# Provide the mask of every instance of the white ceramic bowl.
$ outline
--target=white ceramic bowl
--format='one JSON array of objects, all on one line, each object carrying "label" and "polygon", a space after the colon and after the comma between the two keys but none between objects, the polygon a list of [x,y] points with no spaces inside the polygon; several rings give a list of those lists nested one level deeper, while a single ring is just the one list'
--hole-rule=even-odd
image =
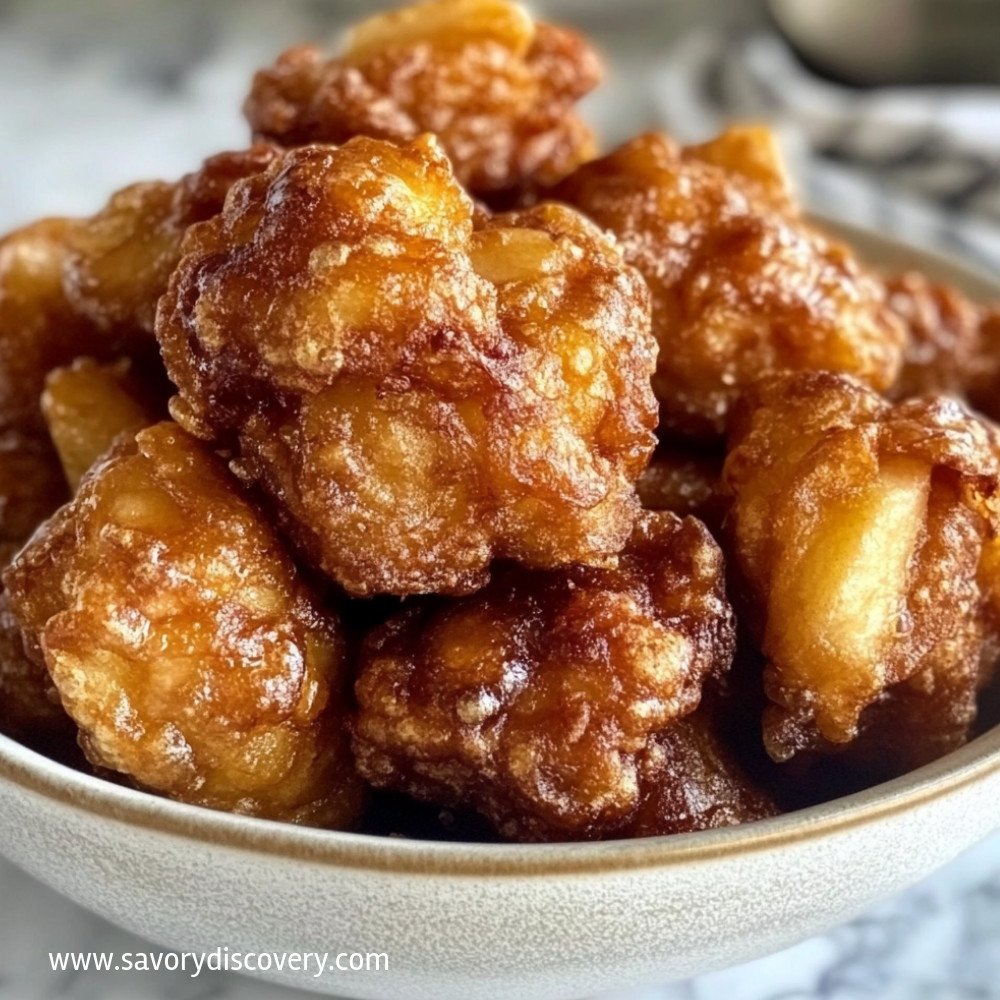
[{"label": "white ceramic bowl", "polygon": [[[386,953],[388,972],[270,973],[274,981],[345,996],[383,1000],[541,1000],[574,997],[688,976],[769,953],[851,917],[872,903],[911,885],[1000,825],[1000,731],[998,726],[961,750],[908,776],[847,798],[744,827],[680,836],[598,844],[534,846],[429,843],[302,829],[184,806],[78,774],[0,737],[0,850],[33,875],[93,911],[164,946],[179,951]],[[997,287],[937,258],[852,230],[845,233],[868,260],[892,266],[917,265],[980,296],[998,294]]]}]

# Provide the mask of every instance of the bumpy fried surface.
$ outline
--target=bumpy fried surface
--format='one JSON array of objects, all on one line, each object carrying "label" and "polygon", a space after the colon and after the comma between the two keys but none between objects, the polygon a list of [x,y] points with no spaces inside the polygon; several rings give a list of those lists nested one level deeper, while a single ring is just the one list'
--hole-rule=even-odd
[{"label": "bumpy fried surface", "polygon": [[244,110],[255,133],[287,146],[321,142],[342,143],[359,135],[398,141],[409,140],[427,131],[437,135],[452,161],[457,178],[477,196],[507,194],[558,181],[595,153],[593,134],[573,110],[574,103],[598,83],[602,74],[598,57],[582,38],[568,30],[533,21],[521,7],[506,0],[432,0],[372,18],[354,28],[341,55],[329,59],[315,47],[297,47],[283,54],[272,67],[257,73]]},{"label": "bumpy fried surface", "polygon": [[658,446],[637,484],[637,489],[643,508],[650,510],[669,510],[681,516],[696,516],[714,531],[721,525],[728,503],[728,497],[723,494],[721,478],[724,454],[664,443]]},{"label": "bumpy fried surface", "polygon": [[95,461],[109,449],[119,435],[135,432],[165,416],[165,401],[158,392],[159,386],[151,386],[135,375],[127,359],[103,365],[88,359],[78,359],[72,366],[53,370],[48,377],[42,399],[42,410],[71,490],[75,491],[82,477]]},{"label": "bumpy fried surface", "polygon": [[661,347],[655,384],[664,428],[695,438],[713,439],[724,433],[729,412],[743,389],[759,377],[776,370],[825,370],[851,374],[880,390],[892,384],[901,362],[902,327],[886,305],[880,282],[862,271],[849,250],[808,227],[794,212],[771,135],[764,129],[731,129],[709,144],[683,149],[661,135],[640,135],[606,158],[584,165],[554,190],[554,196],[578,208],[619,239],[627,260],[641,271],[652,290],[654,331]]},{"label": "bumpy fried surface", "polygon": [[889,305],[904,323],[906,331],[905,363],[891,394],[898,399],[939,392],[969,398],[974,405],[993,416],[1000,416],[1000,308],[979,306],[953,287],[934,282],[916,271],[888,277],[885,282]]},{"label": "bumpy fried surface", "polygon": [[1000,421],[1000,303],[985,309],[980,326],[980,362],[977,366],[975,375],[967,386],[966,394],[972,406],[995,421]]},{"label": "bumpy fried surface", "polygon": [[[36,738],[73,729],[71,721],[61,708],[58,698],[44,665],[35,662],[25,654],[20,629],[10,607],[6,591],[0,591],[0,733],[28,742]],[[17,551],[17,545],[0,543],[0,566],[6,568]]]},{"label": "bumpy fried surface", "polygon": [[906,348],[904,366],[893,389],[893,396],[903,399],[933,393],[960,395],[964,392],[970,369],[978,355],[980,310],[960,293],[946,285],[932,282],[917,271],[888,277],[885,282],[889,305],[906,325]]},{"label": "bumpy fried surface", "polygon": [[778,808],[772,799],[747,772],[736,754],[721,738],[709,707],[703,707],[691,715],[678,720],[653,738],[641,758],[638,771],[641,800],[633,822],[628,831],[629,836],[640,837],[690,832],[742,824],[777,815]]},{"label": "bumpy fried surface", "polygon": [[606,564],[627,541],[638,506],[633,487],[651,451],[657,407],[648,382],[655,355],[645,284],[597,229],[566,207],[546,205],[473,222],[473,209],[432,137],[400,146],[361,137],[338,149],[315,146],[290,151],[268,173],[237,184],[222,216],[189,230],[181,263],[161,304],[157,330],[168,370],[179,391],[171,412],[192,433],[239,447],[242,474],[265,485],[302,552],[352,593],[468,592],[482,585],[494,555],[546,567],[568,562]]},{"label": "bumpy fried surface", "polygon": [[[137,183],[116,193],[98,214],[74,226],[68,237],[64,279],[67,297],[76,311],[106,335],[135,336],[136,332],[152,333],[157,300],[166,288],[168,278],[177,262],[182,237],[191,224],[210,218],[220,212],[227,193],[234,181],[263,171],[277,155],[275,147],[262,143],[243,151],[222,153],[207,159],[199,170],[185,176],[178,183],[158,182]],[[59,359],[64,363],[72,360],[72,356]]]},{"label": "bumpy fried surface", "polygon": [[91,327],[77,316],[63,294],[61,279],[68,235],[76,223],[62,219],[48,219],[16,231],[0,239],[0,542],[21,542],[65,498],[65,486],[58,462],[41,419],[38,403],[47,370],[74,354],[78,345],[92,338]]},{"label": "bumpy fried surface", "polygon": [[754,633],[767,659],[763,682],[772,705],[765,712],[764,738],[774,759],[786,759],[802,750],[824,750],[862,738],[864,746],[920,763],[963,742],[973,717],[983,649],[994,642],[980,578],[984,545],[997,530],[998,463],[986,428],[953,401],[933,397],[892,406],[852,379],[826,374],[783,375],[764,379],[747,394],[735,425],[723,478],[734,499],[727,521],[731,557],[745,590],[745,623]]},{"label": "bumpy fried surface", "polygon": [[353,733],[359,770],[373,784],[444,804],[474,807],[490,819],[506,839],[555,840],[616,836],[627,830],[649,790],[642,787],[642,775],[669,771],[670,739],[664,744],[663,761],[645,757],[653,738],[697,707],[704,678],[728,668],[733,652],[734,622],[725,596],[721,553],[701,523],[664,513],[643,515],[617,570],[575,568],[533,573],[513,566],[499,570],[486,590],[462,600],[413,602],[370,636],[362,652]]},{"label": "bumpy fried surface", "polygon": [[0,424],[25,428],[39,426],[38,401],[46,374],[53,366],[71,360],[81,348],[86,349],[94,339],[94,331],[88,322],[77,315],[63,293],[62,274],[67,252],[67,241],[79,223],[69,219],[47,219],[13,232],[0,239]]},{"label": "bumpy fried surface", "polygon": [[295,822],[339,826],[353,822],[360,801],[344,725],[342,642],[337,622],[319,607],[269,527],[241,495],[223,463],[173,424],[163,423],[121,443],[84,478],[77,496],[38,531],[4,576],[12,606],[24,630],[29,656],[43,657],[63,704],[81,729],[81,744],[93,764],[126,774],[139,785],[186,802]]},{"label": "bumpy fried surface", "polygon": [[139,359],[144,368],[162,370],[150,332],[157,299],[176,260],[180,239],[189,223],[216,213],[232,180],[263,167],[269,154],[268,147],[213,158],[198,172],[176,184],[140,184],[114,196],[108,207],[91,219],[46,219],[0,238],[0,538],[20,542],[64,499],[63,480],[38,407],[46,376],[55,366],[66,365],[83,355],[109,361],[124,355]]},{"label": "bumpy fried surface", "polygon": [[66,485],[57,455],[44,432],[35,430],[25,431],[15,426],[0,429],[0,542],[21,543],[66,497]]}]

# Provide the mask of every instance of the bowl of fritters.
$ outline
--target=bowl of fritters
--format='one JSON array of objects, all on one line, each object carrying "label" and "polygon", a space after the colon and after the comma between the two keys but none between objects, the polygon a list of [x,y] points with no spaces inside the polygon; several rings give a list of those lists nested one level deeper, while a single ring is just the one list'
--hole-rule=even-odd
[{"label": "bowl of fritters", "polygon": [[600,61],[587,41],[504,0],[433,0],[361,23],[335,53],[299,46],[254,77],[245,106],[253,142],[210,158],[183,178],[126,187],[91,218],[41,220],[0,240],[0,830],[4,854],[59,891],[117,923],[176,950],[383,955],[378,971],[279,963],[256,971],[279,982],[356,997],[567,997],[684,976],[765,953],[830,926],[923,876],[1000,825],[1000,306],[1000,285],[926,252],[803,213],[766,127],[740,124],[697,146],[649,132],[602,156],[574,104],[600,80]]}]

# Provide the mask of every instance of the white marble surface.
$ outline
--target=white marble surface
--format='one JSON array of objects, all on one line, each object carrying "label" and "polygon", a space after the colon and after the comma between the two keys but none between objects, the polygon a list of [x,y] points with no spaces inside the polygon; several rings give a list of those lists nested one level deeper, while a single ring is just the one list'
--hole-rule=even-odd
[{"label": "white marble surface", "polygon": [[[853,922],[772,956],[692,980],[625,994],[606,995],[602,1000],[874,1000],[993,1000],[1000,997],[1000,834],[969,851],[916,888],[878,906]],[[233,975],[205,972],[196,980],[178,973],[82,974],[53,973],[49,968],[48,951],[139,952],[151,946],[72,905],[5,862],[0,862],[0,1000],[295,1000],[308,994],[275,988]]]},{"label": "white marble surface", "polygon": [[[365,4],[325,1],[278,4],[263,0],[163,3],[98,0],[60,3],[0,0],[0,225],[3,229],[41,214],[92,211],[114,187],[141,177],[174,176],[190,168],[205,154],[246,140],[237,109],[251,71],[289,41],[335,35],[337,16]],[[877,998],[888,1000],[989,1000],[1000,997],[1000,833],[917,888],[826,935],[748,965],[613,1000],[783,1000]],[[196,1000],[200,998],[259,1000],[297,996],[233,976],[206,974],[195,980],[167,973],[66,975],[49,971],[49,950],[137,951],[146,945],[75,907],[0,861],[0,1000]],[[682,132],[708,131],[714,123],[694,121],[678,112],[674,92],[655,91],[642,81],[665,80],[663,55],[698,16],[726,14],[732,27],[753,23],[749,6],[717,1],[648,5],[640,34],[621,4],[580,3],[574,8],[629,72],[591,102],[591,112],[611,141],[658,120]],[[984,267],[1000,269],[1000,233],[976,219],[953,219],[873,185],[849,170],[803,160],[803,187],[814,208],[931,246],[965,254]],[[639,9],[643,0],[625,0],[625,10]]]}]

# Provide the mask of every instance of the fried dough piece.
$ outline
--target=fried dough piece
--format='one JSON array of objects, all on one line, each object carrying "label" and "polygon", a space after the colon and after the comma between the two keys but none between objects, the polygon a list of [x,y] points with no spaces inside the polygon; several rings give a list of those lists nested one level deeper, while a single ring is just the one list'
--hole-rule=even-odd
[{"label": "fried dough piece", "polygon": [[672,444],[660,443],[638,483],[637,489],[643,508],[650,510],[669,510],[681,516],[696,516],[714,532],[721,526],[729,499],[723,494],[721,478],[724,455]]},{"label": "fried dough piece", "polygon": [[850,251],[807,226],[795,213],[771,133],[761,128],[733,128],[706,145],[682,148],[660,134],[642,135],[601,160],[584,165],[551,192],[617,236],[627,259],[645,276],[653,295],[653,327],[660,349],[655,385],[664,429],[699,440],[716,440],[725,433],[728,416],[741,391],[759,377],[778,370],[825,370],[851,374],[881,391],[892,385],[902,360],[902,324],[885,305],[882,284],[860,268]]},{"label": "fried dough piece", "polygon": [[[55,369],[49,375],[42,405],[68,481],[74,491],[87,468],[108,449],[119,434],[137,430],[157,419],[141,400],[141,383],[131,375],[128,360],[103,366],[84,358],[69,368]],[[8,595],[0,591],[0,731],[32,744],[53,735],[72,732],[74,726],[62,706],[43,661],[25,655],[21,631],[9,605]],[[39,447],[36,453],[27,442],[14,443],[6,464],[0,452],[0,469],[10,475],[9,498],[14,487],[24,494],[13,506],[23,520],[19,525],[4,521],[4,528],[20,539],[28,536],[63,499],[65,484],[56,459],[40,437],[27,439]],[[0,542],[0,565],[5,569],[20,546]]]},{"label": "fried dough piece", "polygon": [[734,621],[725,595],[721,552],[701,523],[666,513],[646,513],[615,571],[575,567],[536,573],[513,566],[502,568],[484,591],[462,600],[412,602],[368,638],[361,655],[353,742],[360,772],[370,783],[448,806],[475,807],[508,839],[529,841],[600,838],[627,832],[644,797],[643,774],[663,776],[670,740],[659,758],[645,758],[654,737],[697,708],[705,677],[728,670],[734,646]]},{"label": "fried dough piece", "polygon": [[473,591],[484,583],[493,556],[545,567],[571,562],[606,565],[626,542],[639,506],[633,487],[651,452],[657,407],[648,382],[655,357],[645,284],[596,228],[566,207],[549,205],[481,220],[474,231],[472,203],[458,186],[433,136],[402,146],[361,137],[338,149],[316,146],[292,150],[266,174],[238,183],[221,217],[190,229],[181,263],[161,304],[157,330],[169,374],[180,392],[171,405],[175,418],[194,434],[239,448],[241,474],[263,484],[304,556],[355,595]]},{"label": "fried dough piece", "polygon": [[353,29],[341,54],[330,59],[314,46],[289,49],[271,67],[257,73],[244,112],[256,134],[286,146],[323,142],[341,144],[358,135],[402,142],[428,131],[438,136],[460,182],[476,196],[509,201],[519,193],[557,181],[595,154],[594,134],[573,109],[575,102],[599,83],[603,72],[597,55],[582,38],[568,30],[532,20],[523,8],[506,0],[431,0],[370,18]]},{"label": "fried dough piece", "polygon": [[0,542],[20,543],[65,499],[65,487],[57,459],[40,418],[38,403],[46,372],[89,337],[89,327],[77,317],[62,293],[61,276],[67,236],[74,223],[65,219],[47,219],[11,233],[0,239]]},{"label": "fried dough piece", "polygon": [[966,394],[972,406],[995,421],[1000,421],[1000,304],[985,308],[980,326],[980,345],[979,359],[974,376],[970,380],[966,390]]},{"label": "fried dough piece", "polygon": [[749,774],[734,751],[723,741],[714,722],[710,707],[704,706],[696,712],[675,722],[652,739],[639,764],[639,783],[642,793],[635,819],[628,831],[629,836],[640,837],[692,832],[744,824],[777,815],[780,811],[772,798]]},{"label": "fried dough piece", "polygon": [[[10,608],[6,590],[0,590],[0,733],[26,742],[73,730],[72,722],[60,706],[58,696],[43,665],[32,660],[25,654],[20,628]],[[6,568],[17,552],[18,546],[8,543],[0,543],[0,566]]]},{"label": "fried dough piece", "polygon": [[[261,142],[248,149],[212,156],[196,171],[175,182],[141,182],[115,193],[106,206],[93,217],[75,226],[68,237],[64,280],[67,298],[77,312],[106,335],[126,336],[152,333],[157,302],[178,259],[181,240],[189,225],[211,218],[221,211],[227,192],[235,181],[263,171],[277,157],[277,148]],[[62,364],[72,360],[73,356],[60,359]]]},{"label": "fried dough piece", "polygon": [[862,737],[870,753],[904,747],[909,767],[961,744],[973,718],[983,649],[994,642],[980,578],[984,546],[997,530],[998,462],[985,427],[953,401],[934,397],[893,406],[852,379],[827,373],[767,377],[747,393],[736,420],[723,478],[734,499],[727,521],[730,556],[745,593],[745,625],[751,629],[767,660],[763,681],[771,704],[764,713],[764,738],[771,757],[783,761],[804,750],[829,750]]},{"label": "fried dough piece", "polygon": [[173,424],[161,423],[119,443],[84,479],[75,499],[56,513],[18,556],[4,577],[13,609],[22,626],[29,655],[44,660],[63,703],[81,730],[81,744],[92,764],[128,775],[137,785],[189,803],[287,821],[328,826],[349,826],[359,812],[360,795],[346,737],[341,625],[318,604],[265,520],[250,505],[221,461]]},{"label": "fried dough piece", "polygon": [[133,433],[165,416],[165,399],[159,397],[158,388],[145,384],[134,373],[128,359],[104,365],[85,358],[76,361],[72,366],[53,370],[48,376],[42,399],[42,410],[71,491],[75,492],[84,474],[111,446],[120,434]]},{"label": "fried dough piece", "polygon": [[211,157],[200,170],[176,183],[137,184],[113,196],[107,207],[90,219],[45,219],[0,238],[0,539],[22,541],[64,498],[63,480],[38,406],[47,373],[84,355],[104,362],[130,356],[153,378],[162,370],[151,332],[156,303],[175,264],[182,235],[190,223],[216,214],[233,180],[264,168],[274,149],[261,145],[247,151]]},{"label": "fried dough piece", "polygon": [[8,428],[41,429],[38,402],[46,374],[52,367],[70,360],[79,352],[85,353],[94,337],[92,326],[76,312],[63,293],[62,276],[70,235],[82,223],[67,219],[45,219],[0,238],[0,424]]},{"label": "fried dough piece", "polygon": [[987,307],[974,303],[958,290],[911,271],[885,279],[888,304],[904,323],[906,331],[906,350],[904,366],[892,391],[893,398],[904,399],[931,393],[944,393],[968,399],[972,405],[995,418],[1000,416],[1000,306]]},{"label": "fried dough piece", "polygon": [[16,547],[28,537],[35,528],[66,499],[66,485],[57,455],[44,431],[33,429],[26,431],[15,425],[6,428],[0,427],[0,543],[12,543]]}]

